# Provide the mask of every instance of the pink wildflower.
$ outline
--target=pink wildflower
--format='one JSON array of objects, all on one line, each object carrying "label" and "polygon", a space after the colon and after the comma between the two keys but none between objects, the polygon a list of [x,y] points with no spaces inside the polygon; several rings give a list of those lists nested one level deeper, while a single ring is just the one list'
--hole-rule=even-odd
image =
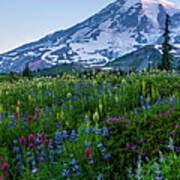
[{"label": "pink wildflower", "polygon": [[131,149],[134,150],[137,148],[134,146],[132,146]]},{"label": "pink wildflower", "polygon": [[144,141],[144,139],[142,137],[140,140],[140,143],[143,143]]},{"label": "pink wildflower", "polygon": [[169,133],[170,135],[174,134],[174,130],[173,130]]},{"label": "pink wildflower", "polygon": [[140,153],[142,156],[144,152],[142,149]]},{"label": "pink wildflower", "polygon": [[122,119],[125,120],[127,118],[123,116],[122,115]]},{"label": "pink wildflower", "polygon": [[176,125],[176,129],[180,128],[180,126],[178,125]]},{"label": "pink wildflower", "polygon": [[175,151],[180,152],[180,147],[177,147],[179,148]]},{"label": "pink wildflower", "polygon": [[172,108],[171,107],[169,111],[171,112],[175,109]]},{"label": "pink wildflower", "polygon": [[129,148],[130,146],[130,144],[126,144],[126,147]]}]

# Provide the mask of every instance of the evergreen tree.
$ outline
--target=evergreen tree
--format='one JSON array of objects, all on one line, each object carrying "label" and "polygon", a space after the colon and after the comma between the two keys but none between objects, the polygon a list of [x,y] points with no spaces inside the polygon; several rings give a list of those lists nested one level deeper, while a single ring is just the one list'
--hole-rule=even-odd
[{"label": "evergreen tree", "polygon": [[164,41],[162,45],[162,49],[163,53],[162,58],[162,63],[160,67],[162,69],[170,70],[171,69],[172,57],[170,54],[170,52],[172,48],[173,47],[169,44],[170,36],[169,37],[170,32],[169,30],[170,18],[168,14],[166,16],[165,27],[163,37],[164,35]]},{"label": "evergreen tree", "polygon": [[27,63],[24,70],[22,74],[24,75],[22,76],[31,77],[31,74],[28,63]]}]

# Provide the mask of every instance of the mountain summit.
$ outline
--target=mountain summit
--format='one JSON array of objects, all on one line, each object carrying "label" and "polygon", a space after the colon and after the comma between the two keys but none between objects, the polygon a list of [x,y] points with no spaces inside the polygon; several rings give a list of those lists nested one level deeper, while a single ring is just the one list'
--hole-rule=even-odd
[{"label": "mountain summit", "polygon": [[43,69],[54,65],[66,63],[75,63],[87,65],[89,66],[94,64],[99,65],[104,65],[108,62],[110,62],[119,57],[131,52],[139,49],[149,44],[153,44],[157,45],[162,43],[164,37],[162,37],[166,13],[170,14],[171,22],[170,30],[171,32],[171,42],[175,44],[180,44],[180,8],[169,2],[164,0],[118,0],[110,4],[98,13],[84,21],[66,30],[62,30],[46,36],[38,41],[24,45],[11,51],[0,55],[0,72],[7,72],[12,71],[21,72],[24,68],[26,63],[29,63],[31,70]]}]

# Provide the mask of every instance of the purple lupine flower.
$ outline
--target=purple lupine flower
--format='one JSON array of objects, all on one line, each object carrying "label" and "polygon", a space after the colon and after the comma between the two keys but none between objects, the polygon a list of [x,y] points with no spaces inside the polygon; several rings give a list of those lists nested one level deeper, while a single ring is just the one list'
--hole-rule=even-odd
[{"label": "purple lupine flower", "polygon": [[177,104],[176,101],[175,97],[172,97],[172,101],[173,105],[176,105]]},{"label": "purple lupine flower", "polygon": [[89,116],[85,115],[84,120],[84,122],[87,122],[88,121],[88,117]]},{"label": "purple lupine flower", "polygon": [[103,135],[101,136],[105,137],[103,136],[108,136],[109,134],[108,135],[108,130],[106,126],[103,130]]},{"label": "purple lupine flower", "polygon": [[162,105],[161,100],[160,96],[159,98],[158,96],[158,105]]},{"label": "purple lupine flower", "polygon": [[166,104],[169,105],[170,105],[170,98],[168,97],[166,97]]},{"label": "purple lupine flower", "polygon": [[32,170],[32,174],[35,174],[37,171],[37,169],[35,168]]},{"label": "purple lupine flower", "polygon": [[86,129],[84,131],[85,134],[90,134],[90,130],[89,126],[86,126]]},{"label": "purple lupine flower", "polygon": [[134,108],[134,115],[137,115],[138,113],[138,112],[137,108]]},{"label": "purple lupine flower", "polygon": [[144,106],[144,97],[142,96],[140,96],[140,102],[141,106]]}]

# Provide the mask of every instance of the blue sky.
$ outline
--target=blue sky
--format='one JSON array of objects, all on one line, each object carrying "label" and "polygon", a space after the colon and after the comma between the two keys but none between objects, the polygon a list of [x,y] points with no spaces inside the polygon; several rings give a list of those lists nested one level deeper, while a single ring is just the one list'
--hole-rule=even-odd
[{"label": "blue sky", "polygon": [[[37,40],[46,35],[50,33],[54,32],[58,30],[64,29],[84,20],[100,10],[108,4],[116,0],[0,0],[0,53],[7,51],[21,45],[32,41]],[[170,1],[180,5],[180,0],[168,0]]]}]

